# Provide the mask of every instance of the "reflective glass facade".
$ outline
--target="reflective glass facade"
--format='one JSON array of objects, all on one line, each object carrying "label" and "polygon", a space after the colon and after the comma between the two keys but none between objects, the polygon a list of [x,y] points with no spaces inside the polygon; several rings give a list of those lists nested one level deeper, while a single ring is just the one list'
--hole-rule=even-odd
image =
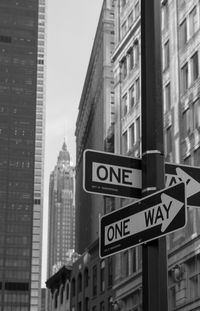
[{"label": "reflective glass facade", "polygon": [[[42,150],[42,141],[43,129],[39,138],[36,128],[40,118],[38,114],[37,96],[38,90],[37,84],[38,48],[38,19],[39,11],[38,0],[0,0],[0,311],[6,311],[13,310],[18,311],[39,310],[39,297],[38,292],[40,285],[41,263],[41,234],[42,206],[41,202],[42,180],[42,154],[36,154],[37,146]],[[43,128],[43,107],[41,112],[41,128]],[[39,186],[35,187],[38,182]]]}]

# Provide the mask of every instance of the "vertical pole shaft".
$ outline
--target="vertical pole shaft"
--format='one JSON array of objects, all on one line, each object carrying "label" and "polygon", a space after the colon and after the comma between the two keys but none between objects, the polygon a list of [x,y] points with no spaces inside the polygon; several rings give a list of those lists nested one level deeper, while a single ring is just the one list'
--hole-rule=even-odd
[{"label": "vertical pole shaft", "polygon": [[[161,45],[160,0],[141,0],[141,61],[142,83],[142,188],[143,196],[149,195],[158,190],[164,188],[164,158],[163,135],[162,88],[161,53]],[[143,311],[168,311],[167,286],[167,266],[166,243],[166,237],[157,239],[143,245]]]}]

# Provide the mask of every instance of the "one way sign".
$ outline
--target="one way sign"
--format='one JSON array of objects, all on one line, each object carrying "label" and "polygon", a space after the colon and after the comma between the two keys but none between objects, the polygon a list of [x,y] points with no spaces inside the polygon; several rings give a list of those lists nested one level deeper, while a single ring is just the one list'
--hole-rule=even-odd
[{"label": "one way sign", "polygon": [[132,204],[113,212],[103,216],[100,221],[100,257],[104,257],[153,239],[157,238],[184,227],[186,223],[186,213],[185,190],[185,186],[183,182],[158,192]]}]

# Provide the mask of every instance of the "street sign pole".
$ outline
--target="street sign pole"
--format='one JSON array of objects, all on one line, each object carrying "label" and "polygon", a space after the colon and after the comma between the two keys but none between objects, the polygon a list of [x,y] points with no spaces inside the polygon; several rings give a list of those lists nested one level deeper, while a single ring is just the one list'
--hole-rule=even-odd
[{"label": "street sign pole", "polygon": [[[142,192],[143,196],[149,195],[158,190],[164,188],[164,158],[163,135],[162,93],[161,50],[160,0],[141,0],[141,61],[142,83]],[[154,240],[143,245],[143,309],[145,311],[168,311],[167,288],[167,267],[166,244],[166,237]]]}]

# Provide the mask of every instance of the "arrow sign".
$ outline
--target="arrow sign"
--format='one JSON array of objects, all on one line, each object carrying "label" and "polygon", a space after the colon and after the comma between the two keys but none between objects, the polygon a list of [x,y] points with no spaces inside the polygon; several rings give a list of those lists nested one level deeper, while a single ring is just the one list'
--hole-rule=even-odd
[{"label": "arrow sign", "polygon": [[100,241],[100,257],[104,257],[128,248],[167,234],[184,227],[186,223],[185,187],[183,182],[176,185],[155,193],[143,199],[116,211],[106,215],[101,218],[100,225],[101,240]]},{"label": "arrow sign", "polygon": [[189,206],[193,206],[200,207],[200,168],[191,166],[182,165],[167,163],[165,165],[165,185],[166,187],[177,184],[181,181],[185,183],[186,191],[187,205]]}]

